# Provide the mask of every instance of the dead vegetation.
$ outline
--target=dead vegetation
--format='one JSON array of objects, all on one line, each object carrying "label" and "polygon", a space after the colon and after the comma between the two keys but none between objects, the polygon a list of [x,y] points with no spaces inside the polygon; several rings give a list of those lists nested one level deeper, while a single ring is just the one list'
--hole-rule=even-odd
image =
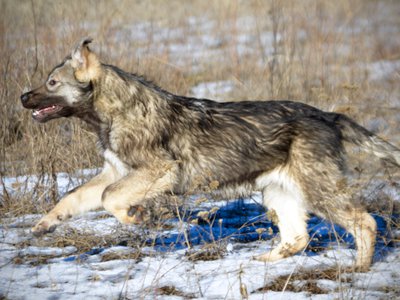
[{"label": "dead vegetation", "polygon": [[329,280],[334,282],[343,283],[351,283],[352,281],[351,277],[354,270],[350,269],[329,268],[331,269],[299,270],[293,274],[285,275],[274,278],[273,280],[264,287],[256,291],[258,292],[263,291],[263,292],[272,291],[283,292],[281,291],[302,292],[307,291],[305,292],[312,294],[327,294],[331,292],[331,291],[320,286],[318,283],[319,280]]},{"label": "dead vegetation", "polygon": [[191,261],[208,261],[217,260],[223,258],[227,253],[226,246],[227,245],[215,242],[213,243],[206,244],[199,249],[193,250],[194,249],[188,250],[185,254],[185,256]]},{"label": "dead vegetation", "polygon": [[157,294],[155,295],[166,296],[176,296],[181,297],[184,299],[193,299],[197,297],[193,294],[191,294],[185,293],[177,289],[176,287],[172,286],[164,286],[162,287],[156,288],[155,293]]},{"label": "dead vegetation", "polygon": [[[398,31],[399,25],[398,14],[400,7],[396,1],[355,1],[341,0],[337,2],[276,0],[270,2],[256,1],[218,1],[207,5],[202,1],[183,2],[178,0],[163,2],[121,1],[117,7],[106,1],[97,1],[93,10],[93,1],[72,1],[55,5],[52,1],[1,1],[0,91],[0,112],[2,116],[0,128],[0,184],[3,188],[0,197],[0,212],[15,215],[46,212],[59,198],[54,174],[61,171],[71,174],[76,170],[101,166],[101,159],[98,155],[93,134],[76,120],[59,120],[43,125],[35,124],[27,111],[23,110],[19,100],[21,93],[42,83],[50,69],[67,55],[73,43],[85,34],[95,38],[94,46],[104,60],[128,70],[142,74],[173,93],[188,95],[197,83],[225,80],[233,81],[233,89],[220,98],[232,100],[251,99],[290,99],[299,100],[327,109],[334,109],[345,112],[362,123],[378,119],[370,127],[395,143],[399,143],[398,96],[400,87],[398,74],[399,66],[395,64],[385,73],[384,66],[400,60]],[[15,198],[15,193],[5,188],[5,177],[36,173],[38,179],[35,188]]]}]

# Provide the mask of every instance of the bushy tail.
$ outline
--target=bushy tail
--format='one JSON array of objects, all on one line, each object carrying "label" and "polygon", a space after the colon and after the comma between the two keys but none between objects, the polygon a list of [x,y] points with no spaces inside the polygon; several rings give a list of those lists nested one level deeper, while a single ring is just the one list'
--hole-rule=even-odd
[{"label": "bushy tail", "polygon": [[343,137],[345,141],[353,143],[359,146],[366,151],[373,154],[381,159],[387,160],[396,165],[400,167],[400,149],[393,145],[385,141],[344,115],[339,114],[335,114],[335,121],[339,128],[341,129]]}]

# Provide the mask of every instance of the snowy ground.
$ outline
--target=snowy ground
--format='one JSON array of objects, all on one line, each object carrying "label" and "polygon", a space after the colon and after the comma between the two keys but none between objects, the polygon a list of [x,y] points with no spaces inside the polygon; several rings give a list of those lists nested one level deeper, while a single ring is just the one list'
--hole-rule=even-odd
[{"label": "snowy ground", "polygon": [[[123,226],[104,211],[93,212],[66,222],[52,234],[42,238],[31,237],[30,228],[40,216],[28,215],[19,218],[11,217],[2,219],[0,230],[0,295],[10,299],[183,299],[191,298],[202,299],[239,299],[247,293],[250,299],[269,299],[273,297],[287,299],[301,299],[310,297],[314,299],[351,298],[380,299],[394,297],[400,293],[400,261],[399,240],[400,232],[387,224],[388,219],[375,216],[379,226],[379,237],[376,249],[375,262],[370,271],[366,274],[342,271],[352,266],[355,254],[352,237],[340,228],[313,217],[309,221],[308,228],[312,239],[308,248],[301,254],[273,263],[264,263],[253,260],[253,256],[263,253],[277,242],[277,229],[265,216],[265,212],[259,203],[261,195],[255,194],[252,198],[228,201],[204,202],[195,206],[195,199],[189,199],[192,205],[178,217],[172,217],[166,220],[163,227],[152,227],[145,229],[134,226]],[[78,236],[103,238],[112,236],[114,241],[103,246],[99,245],[84,251],[72,241]],[[22,190],[11,188],[26,178],[6,178],[6,185],[13,194]],[[60,174],[57,179],[60,193],[65,190],[66,185],[79,180],[65,180],[65,174]],[[384,190],[387,195],[399,195],[395,187],[387,185]],[[86,170],[80,173],[89,176],[97,171]],[[134,246],[137,239],[142,239],[140,248]],[[59,240],[64,240],[61,246],[54,246]],[[208,212],[206,220],[198,218]],[[187,247],[187,240],[192,248]]]}]

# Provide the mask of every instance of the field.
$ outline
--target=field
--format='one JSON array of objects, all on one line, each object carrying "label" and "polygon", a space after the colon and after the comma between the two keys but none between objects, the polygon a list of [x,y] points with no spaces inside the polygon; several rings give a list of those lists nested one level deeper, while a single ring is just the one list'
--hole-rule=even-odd
[{"label": "field", "polygon": [[359,197],[379,222],[380,233],[375,262],[370,272],[363,274],[352,271],[353,240],[341,229],[315,217],[309,221],[309,230],[315,239],[303,253],[273,264],[264,264],[250,259],[273,245],[278,237],[276,229],[261,206],[258,193],[249,199],[204,201],[202,197],[196,196],[159,201],[143,226],[123,226],[104,211],[94,212],[67,222],[46,238],[33,238],[28,229],[68,190],[86,181],[98,172],[103,160],[97,152],[95,135],[79,120],[56,120],[43,125],[34,122],[29,112],[23,109],[19,99],[22,93],[43,83],[51,69],[70,53],[73,45],[85,35],[94,38],[93,48],[105,62],[142,75],[172,93],[225,101],[281,99],[298,100],[326,110],[345,113],[373,132],[400,147],[400,2],[395,0],[353,0],[325,1],[321,0],[221,1],[139,1],[94,1],[0,0],[0,241],[0,299],[198,299],[268,299],[272,298],[299,299],[310,297],[314,299],[348,298],[383,299],[400,297],[400,273],[400,171],[387,166],[355,149],[351,149],[351,166]]}]

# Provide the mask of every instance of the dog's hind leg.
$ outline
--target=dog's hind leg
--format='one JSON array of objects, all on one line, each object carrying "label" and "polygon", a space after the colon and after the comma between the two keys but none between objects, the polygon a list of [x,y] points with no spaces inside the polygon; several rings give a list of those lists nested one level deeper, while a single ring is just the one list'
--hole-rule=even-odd
[{"label": "dog's hind leg", "polygon": [[376,222],[370,214],[360,207],[355,207],[349,203],[346,207],[340,208],[329,213],[327,217],[336,223],[344,227],[347,231],[353,235],[357,249],[356,268],[357,271],[364,272],[368,271],[373,259],[375,241],[376,239],[376,233],[377,227]]},{"label": "dog's hind leg", "polygon": [[[278,180],[273,181],[266,186],[263,191],[263,200],[264,204],[270,211],[274,221],[278,226],[280,233],[280,243],[273,249],[269,252],[254,258],[263,261],[275,261],[292,255],[304,249],[308,242],[309,238],[306,225],[307,215],[306,209],[304,206],[300,191],[295,186],[294,182],[285,176],[284,172],[280,172],[279,176],[273,174],[269,175],[268,181],[278,178]],[[281,178],[283,181],[279,182]]]},{"label": "dog's hind leg", "polygon": [[344,162],[338,156],[336,160],[326,155],[322,164],[317,161],[311,162],[303,160],[301,165],[297,165],[297,174],[305,170],[312,170],[308,173],[315,175],[311,177],[304,174],[299,177],[304,192],[308,210],[332,222],[342,226],[354,236],[357,250],[356,269],[359,271],[367,271],[372,262],[376,233],[376,222],[366,211],[359,202],[358,199],[353,197],[351,188],[347,186],[344,166]]},{"label": "dog's hind leg", "polygon": [[[332,222],[342,226],[354,236],[357,250],[356,269],[359,271],[367,271],[372,262],[376,233],[376,221],[369,215],[356,198],[353,198],[351,188],[347,187],[344,165],[344,163],[339,156],[334,159],[326,155],[322,163],[315,159],[314,162],[311,160],[297,160],[293,163],[296,169],[295,173],[299,174],[307,170],[314,176],[309,176],[305,173],[298,177],[304,192],[308,210]],[[303,162],[298,165],[299,161]]]}]

